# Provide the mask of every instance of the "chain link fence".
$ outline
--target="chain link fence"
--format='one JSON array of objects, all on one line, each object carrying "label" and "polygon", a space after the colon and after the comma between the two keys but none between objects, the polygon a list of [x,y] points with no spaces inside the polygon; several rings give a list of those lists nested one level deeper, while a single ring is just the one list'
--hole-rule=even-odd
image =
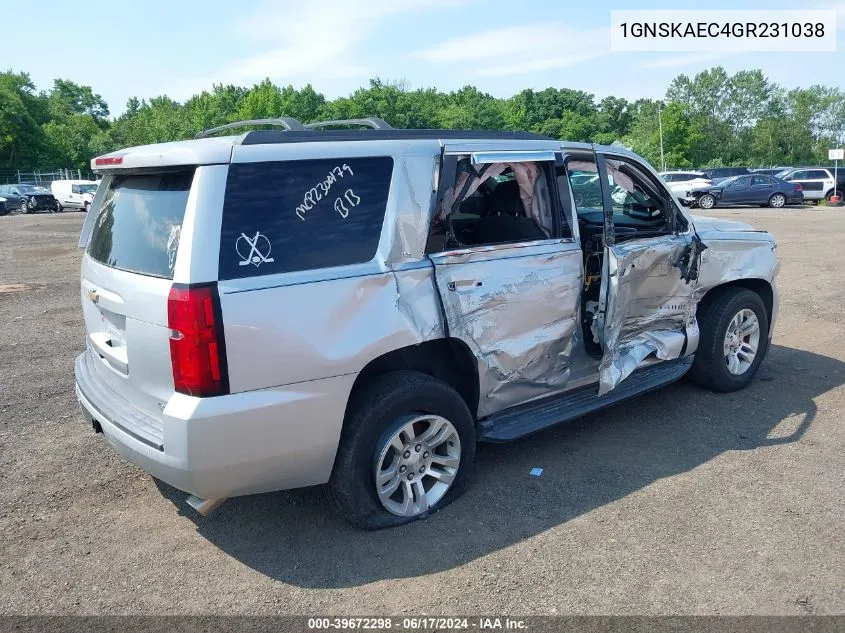
[{"label": "chain link fence", "polygon": [[55,180],[96,180],[91,171],[76,169],[59,169],[50,171],[32,170],[18,170],[2,169],[0,172],[0,184],[36,184],[49,186],[50,183]]}]

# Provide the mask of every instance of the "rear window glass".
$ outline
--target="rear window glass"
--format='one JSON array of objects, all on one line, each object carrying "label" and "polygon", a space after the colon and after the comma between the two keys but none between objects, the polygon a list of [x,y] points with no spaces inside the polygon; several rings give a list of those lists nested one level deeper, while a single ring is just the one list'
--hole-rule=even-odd
[{"label": "rear window glass", "polygon": [[330,159],[232,164],[229,169],[225,197],[219,260],[219,279],[229,279],[369,262],[376,253],[383,224],[394,160],[388,157]]},{"label": "rear window glass", "polygon": [[95,220],[87,252],[93,259],[111,267],[157,277],[172,278],[183,220],[194,172],[190,170],[163,174],[139,175],[115,177],[103,200],[98,216]]}]

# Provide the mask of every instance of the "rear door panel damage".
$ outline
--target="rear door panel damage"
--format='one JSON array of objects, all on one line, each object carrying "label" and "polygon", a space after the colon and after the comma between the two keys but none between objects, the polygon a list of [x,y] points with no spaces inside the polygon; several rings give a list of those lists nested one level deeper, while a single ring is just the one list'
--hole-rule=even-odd
[{"label": "rear door panel damage", "polygon": [[478,363],[480,395],[478,415],[482,417],[513,405],[564,389],[570,377],[570,362],[578,336],[580,291],[582,283],[582,260],[579,245],[571,241],[556,241],[515,247],[497,247],[460,253],[444,253],[430,256],[435,266],[436,283],[442,299],[450,336],[463,340],[475,354]]}]

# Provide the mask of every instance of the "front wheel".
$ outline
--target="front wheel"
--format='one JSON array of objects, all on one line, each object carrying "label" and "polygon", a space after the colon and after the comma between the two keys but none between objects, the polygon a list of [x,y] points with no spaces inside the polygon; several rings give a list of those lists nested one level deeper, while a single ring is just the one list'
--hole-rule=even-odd
[{"label": "front wheel", "polygon": [[63,211],[63,207],[61,203],[59,202],[56,203],[55,211],[56,213],[60,213]]},{"label": "front wheel", "polygon": [[426,516],[448,504],[460,495],[467,482],[474,458],[476,437],[473,418],[463,399],[450,385],[428,375],[407,371],[397,371],[380,376],[354,394],[349,406],[331,478],[326,487],[327,497],[341,516],[357,527],[372,530],[404,524]]},{"label": "front wheel", "polygon": [[699,207],[706,210],[711,209],[716,205],[716,199],[713,195],[709,194],[704,194],[699,198],[698,203]]},{"label": "front wheel", "polygon": [[699,315],[701,324],[699,345],[691,372],[693,379],[699,384],[717,391],[728,392],[742,389],[750,383],[767,351],[769,330],[768,314],[761,298],[757,293],[744,288],[729,287],[715,291],[716,295],[708,302],[703,314]]},{"label": "front wheel", "polygon": [[85,213],[88,213],[90,207],[90,203],[85,201],[83,209]]},{"label": "front wheel", "polygon": [[829,192],[826,196],[826,202],[831,203],[833,196],[839,197],[840,202],[842,202],[843,195],[844,195],[842,190],[837,189]]},{"label": "front wheel", "polygon": [[786,198],[783,194],[779,193],[775,193],[770,197],[769,202],[769,206],[772,208],[781,208],[785,206],[786,202]]},{"label": "front wheel", "polygon": [[24,199],[25,200],[21,200],[19,210],[21,214],[27,214],[29,211],[28,205],[26,200]]}]

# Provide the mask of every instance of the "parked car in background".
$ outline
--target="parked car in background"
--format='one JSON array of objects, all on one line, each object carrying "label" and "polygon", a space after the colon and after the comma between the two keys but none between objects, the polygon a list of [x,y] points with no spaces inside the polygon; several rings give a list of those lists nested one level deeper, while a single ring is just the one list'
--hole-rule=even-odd
[{"label": "parked car in background", "polygon": [[801,186],[771,176],[754,174],[735,176],[702,188],[691,191],[686,203],[692,206],[697,206],[702,209],[710,209],[716,206],[743,205],[756,205],[780,208],[788,204],[801,204],[804,199]]},{"label": "parked car in background", "polygon": [[712,184],[716,184],[720,181],[730,177],[749,174],[751,173],[748,167],[724,167],[722,168],[713,168],[700,170],[705,176],[705,177],[711,180]]},{"label": "parked car in background", "polygon": [[[838,195],[841,199],[845,193],[845,170],[841,167],[837,170],[832,167],[815,167],[811,168],[794,168],[781,175],[784,180],[791,183],[800,184],[806,200],[818,201],[823,199],[830,201],[834,195]],[[837,177],[838,183],[833,179]]]},{"label": "parked car in background", "polygon": [[688,192],[695,188],[712,185],[712,181],[699,171],[669,171],[659,173],[661,178],[666,184],[667,188],[681,201],[687,198]]},{"label": "parked car in background", "polygon": [[58,203],[56,199],[48,189],[37,185],[25,184],[0,185],[0,196],[6,198],[9,210],[16,209],[23,213],[42,211],[58,212]]},{"label": "parked car in background", "polygon": [[59,212],[64,208],[73,208],[82,209],[87,212],[89,208],[97,189],[98,184],[96,181],[84,180],[56,180],[51,183],[51,189],[52,193],[59,203]]},{"label": "parked car in background", "polygon": [[792,167],[784,166],[779,167],[754,169],[749,170],[754,174],[758,174],[780,177],[778,175],[792,169]]}]

